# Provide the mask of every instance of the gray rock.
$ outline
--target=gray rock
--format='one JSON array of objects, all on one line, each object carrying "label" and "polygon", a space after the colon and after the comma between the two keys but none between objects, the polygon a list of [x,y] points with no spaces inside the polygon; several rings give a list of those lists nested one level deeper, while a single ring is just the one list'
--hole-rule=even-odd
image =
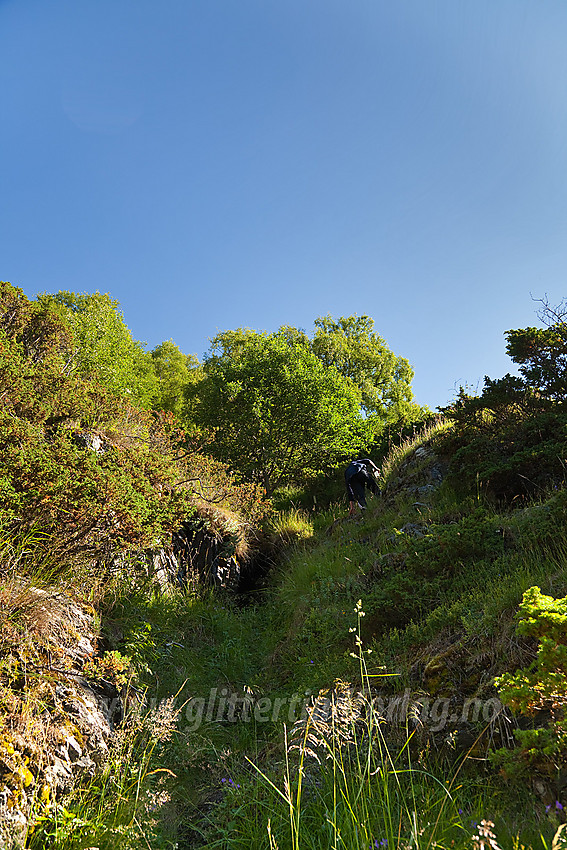
[{"label": "gray rock", "polygon": [[6,788],[0,791],[0,847],[4,850],[19,850],[24,847],[27,833],[28,817],[21,807],[26,804],[22,800],[16,801],[12,792]]},{"label": "gray rock", "polygon": [[441,464],[436,464],[430,468],[429,472],[429,476],[432,481],[438,484],[442,483],[444,479],[444,473],[443,468]]},{"label": "gray rock", "polygon": [[432,452],[431,450],[424,446],[420,446],[415,450],[414,455],[416,458],[421,459],[431,456]]},{"label": "gray rock", "polygon": [[407,523],[399,530],[403,533],[416,539],[419,539],[424,537],[427,531],[425,527],[418,525],[414,523]]},{"label": "gray rock", "polygon": [[92,431],[83,431],[75,433],[74,438],[76,444],[93,452],[98,455],[104,454],[107,451],[108,447],[105,441],[101,435]]},{"label": "gray rock", "polygon": [[427,497],[432,495],[437,491],[437,487],[431,484],[427,484],[419,487],[413,488],[413,492],[416,497],[421,498]]},{"label": "gray rock", "polygon": [[44,782],[57,793],[68,790],[71,786],[73,781],[73,772],[70,765],[57,755],[51,754],[50,763],[44,768]]}]

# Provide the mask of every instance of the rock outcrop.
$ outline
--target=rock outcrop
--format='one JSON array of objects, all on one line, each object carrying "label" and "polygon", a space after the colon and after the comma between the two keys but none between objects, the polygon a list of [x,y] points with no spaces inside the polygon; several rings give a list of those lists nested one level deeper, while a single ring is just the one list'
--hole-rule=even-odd
[{"label": "rock outcrop", "polygon": [[430,445],[425,444],[419,446],[404,459],[390,478],[383,492],[384,498],[392,498],[400,494],[406,494],[416,500],[417,506],[421,503],[425,506],[442,483],[448,471],[448,463],[437,455]]},{"label": "rock outcrop", "polygon": [[2,692],[4,721],[0,733],[0,847],[14,850],[25,845],[31,807],[39,815],[51,810],[62,793],[68,791],[81,775],[94,773],[106,759],[114,730],[122,715],[122,701],[117,689],[109,682],[88,680],[84,669],[93,658],[96,646],[95,614],[65,594],[27,586],[14,589],[19,593],[20,611],[30,641],[27,645],[14,629],[12,646],[3,656]]}]

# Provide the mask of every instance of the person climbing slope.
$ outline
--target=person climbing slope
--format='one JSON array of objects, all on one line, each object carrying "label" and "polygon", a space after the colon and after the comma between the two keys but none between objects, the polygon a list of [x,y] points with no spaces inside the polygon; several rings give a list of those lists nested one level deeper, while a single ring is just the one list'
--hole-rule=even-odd
[{"label": "person climbing slope", "polygon": [[345,480],[347,495],[349,502],[349,517],[353,516],[355,512],[355,506],[357,503],[363,513],[366,508],[366,503],[365,488],[371,491],[374,495],[378,495],[380,491],[376,483],[374,476],[379,476],[379,470],[376,466],[369,458],[351,461],[345,471]]}]

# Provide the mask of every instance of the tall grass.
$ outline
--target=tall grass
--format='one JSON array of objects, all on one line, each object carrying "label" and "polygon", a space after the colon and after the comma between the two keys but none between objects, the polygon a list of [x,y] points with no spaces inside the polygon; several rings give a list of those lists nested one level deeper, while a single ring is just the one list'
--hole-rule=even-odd
[{"label": "tall grass", "polygon": [[286,549],[301,542],[305,541],[313,537],[313,524],[309,516],[305,511],[294,508],[276,514],[271,520],[268,526],[268,531],[272,545],[277,553],[281,553]]},{"label": "tall grass", "polygon": [[387,486],[389,482],[402,464],[419,446],[423,446],[429,443],[438,435],[452,428],[453,424],[451,421],[441,417],[427,425],[416,434],[406,439],[399,445],[393,446],[382,464],[381,477],[383,485]]},{"label": "tall grass", "polygon": [[158,766],[156,750],[166,741],[170,740],[175,731],[175,723],[179,710],[175,708],[174,697],[143,713],[139,707],[131,711],[120,729],[115,732],[108,758],[99,774],[93,778],[83,777],[64,799],[38,804],[32,818],[26,846],[34,850],[49,848],[56,850],[81,850],[95,842],[99,850],[117,850],[121,848],[154,847],[176,847],[176,841],[168,839],[158,821],[159,813],[170,801],[170,791],[166,778],[175,776],[170,769]]},{"label": "tall grass", "polygon": [[[38,824],[29,838],[29,847],[168,848],[174,846],[271,850],[394,850],[470,847],[477,820],[494,816],[499,843],[505,848],[543,848],[535,821],[533,831],[520,842],[513,814],[505,811],[510,802],[478,761],[470,771],[470,759],[436,758],[427,739],[402,728],[390,733],[373,700],[385,663],[403,675],[392,681],[391,692],[406,686],[411,665],[443,650],[444,632],[464,651],[488,658],[487,664],[506,663],[507,635],[513,633],[513,614],[524,590],[534,582],[553,595],[567,591],[567,539],[560,533],[545,547],[537,534],[542,510],[529,525],[530,510],[501,518],[507,530],[489,559],[460,561],[421,616],[397,631],[377,623],[387,569],[395,576],[407,572],[405,556],[419,546],[410,533],[400,531],[406,523],[419,524],[426,534],[443,536],[443,526],[455,527],[479,505],[460,500],[444,488],[419,514],[412,499],[372,500],[362,521],[348,520],[346,504],[316,514],[291,507],[272,524],[273,544],[286,554],[261,605],[236,606],[224,596],[171,594],[167,599],[155,596],[150,586],[121,574],[114,577],[102,618],[108,641],[131,658],[153,699],[165,699],[181,689],[179,701],[215,688],[266,694],[316,693],[304,717],[292,726],[210,722],[189,735],[170,726],[172,741],[159,741],[150,721],[134,714],[117,734],[109,760],[94,778],[83,777],[67,798],[37,808]],[[0,589],[12,603],[6,623],[23,624],[25,605],[35,605],[32,586],[47,587],[58,570],[71,587],[72,571],[63,572],[63,563],[37,554],[47,549],[31,539],[15,548],[0,538],[0,554],[5,564]],[[392,452],[383,469],[389,481],[415,448],[449,426],[442,421]],[[366,620],[357,604],[354,657],[348,644],[353,604],[361,595],[368,603]],[[531,797],[523,808],[537,806]]]},{"label": "tall grass", "polygon": [[[256,778],[249,776],[245,792],[239,791],[233,799],[228,824],[216,823],[218,835],[201,846],[209,849],[264,848],[283,850],[367,850],[377,848],[423,848],[468,845],[474,822],[458,804],[462,786],[456,787],[456,779],[446,782],[413,761],[410,733],[403,745],[394,751],[384,737],[381,716],[374,707],[372,696],[375,684],[366,664],[367,651],[362,646],[360,623],[364,613],[359,602],[356,607],[355,655],[358,660],[362,686],[356,691],[338,682],[327,698],[314,701],[304,716],[289,731],[283,728],[283,757],[280,777],[272,767],[262,767],[248,759]],[[479,808],[479,800],[474,798],[474,808]],[[470,794],[466,807],[471,808]]]}]

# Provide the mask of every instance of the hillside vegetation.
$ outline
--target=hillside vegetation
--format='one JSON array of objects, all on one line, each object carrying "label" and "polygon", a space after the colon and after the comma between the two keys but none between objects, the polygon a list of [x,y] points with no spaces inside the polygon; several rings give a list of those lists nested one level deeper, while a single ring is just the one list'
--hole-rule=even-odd
[{"label": "hillside vegetation", "polygon": [[[478,398],[464,392],[438,417],[412,403],[410,366],[387,349],[368,318],[317,319],[314,338],[287,327],[272,335],[240,330],[219,335],[203,365],[166,342],[151,354],[134,341],[109,296],[43,296],[33,302],[5,283],[0,310],[2,450],[0,708],[0,779],[4,845],[63,848],[357,848],[562,848],[567,792],[567,587],[565,505],[567,327],[563,310],[543,305],[543,327],[508,332],[508,349],[521,374],[490,381]],[[167,550],[182,523],[214,540],[242,565],[240,593],[230,593],[205,581],[164,581],[141,554]],[[348,519],[341,470],[355,450],[382,463],[381,495],[370,500],[367,513]],[[104,352],[119,339],[118,372]]]}]

